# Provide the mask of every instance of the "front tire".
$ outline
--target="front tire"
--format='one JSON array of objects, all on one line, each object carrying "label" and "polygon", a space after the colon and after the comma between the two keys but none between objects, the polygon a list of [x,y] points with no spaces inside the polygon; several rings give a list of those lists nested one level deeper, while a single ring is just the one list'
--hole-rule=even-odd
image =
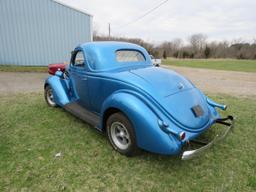
[{"label": "front tire", "polygon": [[136,142],[136,138],[134,129],[131,122],[129,120],[126,116],[119,112],[113,114],[108,118],[107,123],[107,135],[110,143],[114,149],[123,155],[129,156],[133,156],[137,154],[138,150],[138,148]]},{"label": "front tire", "polygon": [[45,87],[44,95],[46,103],[51,107],[56,107],[57,105],[54,100],[53,92],[51,87],[48,85]]}]

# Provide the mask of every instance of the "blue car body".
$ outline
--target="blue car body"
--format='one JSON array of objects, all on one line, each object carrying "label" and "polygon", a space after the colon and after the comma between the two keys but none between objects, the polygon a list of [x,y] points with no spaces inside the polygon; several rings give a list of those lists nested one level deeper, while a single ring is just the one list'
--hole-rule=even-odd
[{"label": "blue car body", "polygon": [[[188,141],[192,140],[204,132],[214,124],[220,117],[219,113],[216,111],[216,107],[225,109],[224,105],[217,104],[208,98],[188,80],[181,75],[168,69],[153,66],[151,59],[147,51],[143,48],[134,44],[118,42],[93,42],[79,45],[74,51],[83,53],[85,66],[79,67],[70,64],[65,68],[69,76],[65,76],[61,71],[57,71],[55,75],[48,78],[45,83],[45,86],[49,85],[52,87],[54,100],[57,105],[66,109],[81,118],[79,110],[87,114],[88,118],[83,119],[101,131],[105,131],[106,127],[106,120],[111,113],[115,111],[120,111],[125,114],[132,123],[135,131],[137,144],[139,148],[152,152],[162,154],[172,155],[181,153],[182,146]],[[116,58],[116,52],[119,50],[135,50],[143,55],[144,60],[136,62],[118,62]],[[185,133],[185,138],[180,139],[181,133]],[[194,107],[199,107],[199,115],[195,109],[193,111]]]}]

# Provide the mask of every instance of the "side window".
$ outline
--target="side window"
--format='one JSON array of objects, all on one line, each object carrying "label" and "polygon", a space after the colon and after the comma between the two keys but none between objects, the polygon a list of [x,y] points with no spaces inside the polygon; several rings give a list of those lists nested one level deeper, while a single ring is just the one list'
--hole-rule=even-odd
[{"label": "side window", "polygon": [[84,56],[82,51],[78,51],[75,56],[75,58],[73,62],[73,65],[77,67],[83,67],[85,65],[85,61]]}]

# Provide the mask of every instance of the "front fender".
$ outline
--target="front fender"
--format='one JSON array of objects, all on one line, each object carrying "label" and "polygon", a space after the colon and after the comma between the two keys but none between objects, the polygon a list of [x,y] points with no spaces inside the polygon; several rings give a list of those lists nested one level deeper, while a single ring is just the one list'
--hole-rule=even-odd
[{"label": "front fender", "polygon": [[[181,146],[181,142],[177,138],[162,131],[158,124],[158,117],[156,113],[144,102],[134,94],[123,91],[118,91],[113,94],[104,102],[101,113],[103,117],[106,110],[110,108],[115,108],[123,112],[129,119],[133,125],[135,130],[137,145],[141,148],[148,151],[161,154],[179,154]],[[104,122],[101,123],[104,125]]]},{"label": "front fender", "polygon": [[45,82],[45,86],[48,85],[52,88],[53,93],[53,97],[56,104],[61,107],[69,103],[70,102],[70,98],[68,94],[69,88],[68,89],[68,84],[67,80],[61,78],[55,75],[47,78]]}]

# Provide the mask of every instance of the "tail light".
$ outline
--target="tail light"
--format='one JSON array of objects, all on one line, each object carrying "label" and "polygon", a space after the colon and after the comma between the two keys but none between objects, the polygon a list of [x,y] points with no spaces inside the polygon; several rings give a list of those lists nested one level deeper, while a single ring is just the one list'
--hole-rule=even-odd
[{"label": "tail light", "polygon": [[184,132],[180,132],[179,136],[180,138],[180,140],[184,140],[186,136],[186,133]]}]

